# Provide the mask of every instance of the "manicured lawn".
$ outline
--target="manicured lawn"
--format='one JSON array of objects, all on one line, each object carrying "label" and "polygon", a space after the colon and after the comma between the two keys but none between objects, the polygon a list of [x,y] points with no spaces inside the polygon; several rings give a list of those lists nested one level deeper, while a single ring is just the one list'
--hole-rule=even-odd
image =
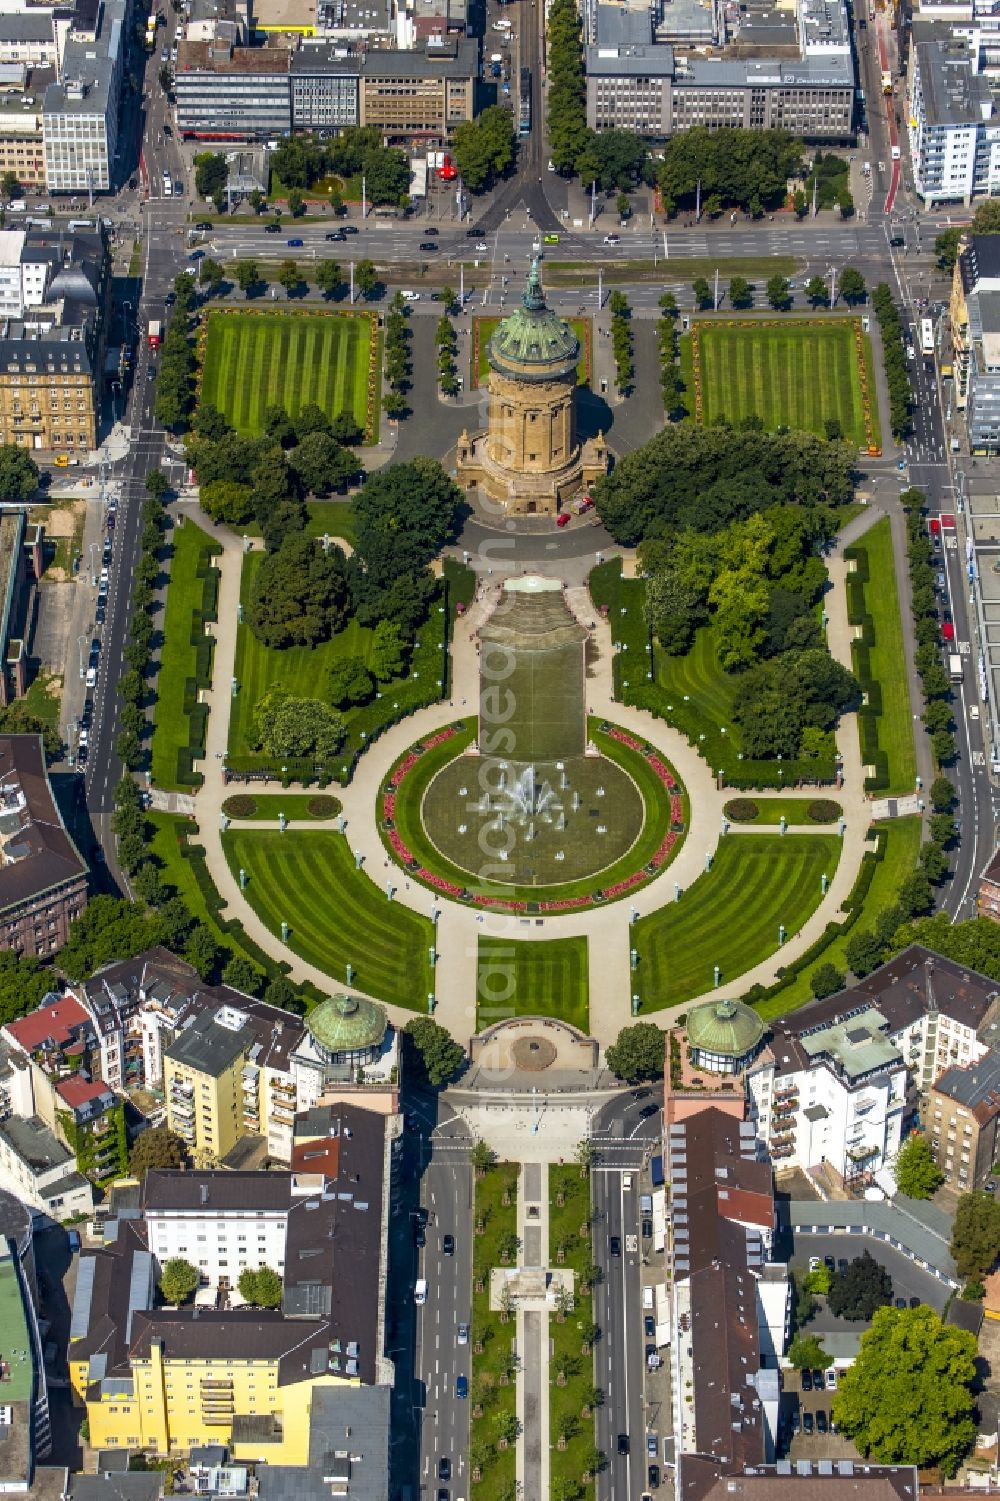
[{"label": "manicured lawn", "polygon": [[[477,720],[456,721],[457,734],[422,753],[396,791],[394,829],[406,847],[423,866],[459,886],[472,891],[526,901],[590,895],[597,889],[607,890],[647,864],[653,858],[670,829],[670,799],[663,796],[664,787],[644,756],[624,746],[600,729],[596,719],[588,720],[588,737],[602,754],[624,768],[640,790],[645,806],[645,824],[630,852],[597,875],[545,888],[509,885],[489,880],[476,880],[442,855],[425,830],[422,814],[426,789],[440,769],[463,751],[476,737]],[[682,821],[686,827],[689,812],[686,794],[682,793]],[[386,829],[381,830],[387,850],[391,849]],[[672,849],[679,850],[680,836]]]},{"label": "manicured lawn", "polygon": [[[790,827],[796,825],[818,827],[836,823],[842,809],[834,800],[822,798],[766,797],[748,794],[749,800],[756,803],[759,812],[754,819],[739,820],[743,823],[759,825],[779,825],[783,815]],[[820,825],[808,816],[808,810],[816,801],[831,802],[836,811]],[[724,813],[729,813],[729,804],[724,807]]]},{"label": "manicured lawn", "polygon": [[[499,317],[478,316],[473,319],[474,334],[469,354],[478,347],[478,364],[472,373],[474,386],[486,385],[490,369],[487,356],[488,341],[501,321]],[[584,385],[590,381],[590,359],[592,328],[591,319],[577,317],[568,320],[580,343],[581,354],[577,369],[577,384]]]},{"label": "manicured lawn", "polygon": [[[282,405],[293,418],[306,403],[315,402],[331,418],[348,409],[362,427],[369,427],[368,417],[373,326],[370,314],[325,311],[265,312],[213,312],[208,316],[200,400],[214,405],[241,434],[260,435],[265,409],[272,404]],[[368,442],[377,442],[377,431],[367,434]]]},{"label": "manicured lawn", "polygon": [[24,698],[24,703],[28,712],[35,715],[47,725],[58,730],[64,679],[42,668],[29,686]]},{"label": "manicured lawn", "polygon": [[906,661],[889,517],[885,517],[874,525],[854,547],[854,551],[868,553],[868,581],[864,586],[865,608],[872,618],[874,639],[869,656],[871,674],[881,691],[881,711],[877,718],[879,748],[888,756],[889,795],[911,793],[915,787],[916,767],[912,712],[906,670]]},{"label": "manicured lawn", "polygon": [[206,901],[195,877],[190,861],[182,854],[178,834],[185,829],[197,834],[190,820],[180,815],[151,810],[144,815],[155,831],[150,846],[151,852],[159,867],[163,883],[174,887],[196,919],[208,925],[217,943],[233,953],[239,952],[236,944],[223,931]]},{"label": "manicured lawn", "polygon": [[[351,618],[343,629],[330,640],[314,647],[296,646],[280,649],[264,646],[246,624],[238,626],[235,671],[240,690],[232,705],[228,749],[231,757],[254,757],[253,718],[257,702],[272,685],[279,682],[292,696],[324,698],[327,671],[333,662],[353,656],[370,662],[374,632]],[[417,634],[417,644],[410,661],[410,676],[382,685],[381,696],[364,705],[344,712],[349,736],[343,751],[344,762],[361,745],[360,730],[370,735],[374,727],[396,717],[395,703],[411,710],[437,700],[444,661],[445,620],[434,602],[429,615]],[[253,577],[264,555],[256,552],[245,555],[241,583],[241,599],[248,602]]]},{"label": "manicured lawn", "polygon": [[198,650],[191,640],[194,611],[201,608],[204,594],[204,565],[219,549],[218,545],[190,519],[175,528],[171,532],[172,555],[163,624],[163,637],[156,683],[156,700],[151,755],[152,780],[159,788],[176,789],[182,785],[178,776],[178,753],[189,744],[190,721],[185,706],[187,680],[196,677]]},{"label": "manicured lawn", "polygon": [[710,872],[704,873],[680,898],[635,924],[633,941],[640,955],[636,983],[646,1011],[680,1003],[713,988],[714,966],[719,964],[721,991],[730,992],[740,976],[777,950],[779,925],[784,923],[787,939],[794,936],[822,899],[821,876],[834,877],[841,851],[841,839],[835,834],[731,834],[720,842]]},{"label": "manicured lawn", "polygon": [[[481,1466],[482,1478],[477,1482],[469,1478],[470,1494],[477,1501],[495,1501],[514,1484],[516,1471],[516,1449],[513,1443],[503,1451],[492,1438],[498,1416],[516,1412],[516,1384],[511,1357],[517,1327],[513,1315],[504,1323],[499,1312],[490,1310],[490,1270],[502,1264],[499,1249],[502,1236],[516,1235],[519,1164],[497,1163],[474,1183],[474,1226],[484,1229],[473,1236],[472,1357],[472,1378],[470,1384],[470,1409],[482,1405],[482,1417],[476,1417],[470,1410],[472,1442],[469,1464]],[[511,1202],[503,1204],[505,1191]],[[483,1348],[478,1354],[475,1348],[480,1342]],[[516,1256],[505,1264],[515,1265]]]},{"label": "manicured lawn", "polygon": [[[869,431],[866,427],[854,320],[829,317],[777,321],[738,320],[736,327],[727,321],[696,321],[691,335],[694,372],[700,364],[703,402],[701,420],[710,426],[722,416],[735,423],[748,415],[760,416],[769,431],[785,426],[822,435],[826,419],[839,419],[844,436],[862,447],[868,447]],[[861,360],[866,365],[871,403],[876,403],[869,338],[863,334]],[[876,406],[871,419],[876,441],[880,443]],[[694,412],[693,384],[688,407]]]},{"label": "manicured lawn", "polygon": [[[581,1228],[591,1220],[590,1172],[581,1177],[578,1166],[552,1164],[549,1168],[549,1266],[572,1268],[575,1273],[575,1306],[560,1323],[557,1312],[549,1316],[549,1334],[551,1342],[549,1401],[551,1446],[549,1464],[553,1482],[557,1477],[581,1485],[580,1497],[593,1497],[594,1482],[583,1484],[582,1478],[595,1445],[595,1420],[580,1416],[590,1389],[594,1384],[594,1355],[583,1348],[582,1328],[593,1321],[593,1295],[581,1293],[581,1280],[593,1260],[592,1234],[580,1235]],[[564,1420],[567,1428],[565,1449],[559,1450],[560,1427]],[[560,1369],[568,1377],[564,1386],[557,1385]],[[601,1331],[606,1339],[613,1332]]]},{"label": "manicured lawn", "polygon": [[244,867],[250,875],[244,893],[260,918],[273,933],[280,936],[282,920],[289,923],[288,946],[305,960],[328,973],[333,984],[346,982],[346,964],[353,965],[353,983],[366,993],[392,1004],[425,1012],[427,995],[434,989],[428,951],[434,939],[431,922],[394,901],[362,871],[358,871],[347,837],[324,829],[291,831],[253,830],[233,826],[223,837],[225,852],[234,876]]},{"label": "manicured lawn", "polygon": [[[349,499],[310,500],[306,504],[308,516],[305,530],[308,535],[315,537],[329,536],[347,542],[352,548],[356,542],[357,526],[353,502]],[[261,528],[255,519],[247,523],[231,529],[242,535],[257,537],[261,536]]]},{"label": "manicured lawn", "polygon": [[696,742],[709,764],[717,769],[726,766],[739,748],[739,730],[731,716],[737,679],[724,671],[718,660],[714,630],[710,624],[697,630],[690,650],[682,656],[667,655],[657,643],[654,647],[655,682],[662,691],[663,708],[670,723],[674,724]]},{"label": "manicured lawn", "polygon": [[248,795],[252,797],[256,805],[255,810],[250,814],[233,813],[227,808],[222,809],[236,822],[275,821],[283,811],[289,821],[320,822],[334,818],[340,810],[340,801],[333,796],[334,810],[316,817],[310,812],[308,806],[314,796],[333,797],[328,793],[315,794],[283,792],[279,793],[258,793],[251,788]]},{"label": "manicured lawn", "polygon": [[847,970],[845,951],[850,932],[870,930],[879,912],[896,902],[901,882],[914,870],[921,841],[921,819],[913,816],[872,824],[872,832],[879,831],[884,848],[882,860],[878,863],[855,927],[840,937],[835,938],[816,960],[779,990],[755,1006],[764,1019],[780,1016],[812,999],[811,973],[822,964],[830,962],[843,972]]},{"label": "manicured lawn", "polygon": [[552,1016],[567,1022],[586,1033],[589,1029],[588,947],[586,937],[577,937],[531,942],[480,937],[478,948],[477,999],[477,1031],[511,1016]]}]

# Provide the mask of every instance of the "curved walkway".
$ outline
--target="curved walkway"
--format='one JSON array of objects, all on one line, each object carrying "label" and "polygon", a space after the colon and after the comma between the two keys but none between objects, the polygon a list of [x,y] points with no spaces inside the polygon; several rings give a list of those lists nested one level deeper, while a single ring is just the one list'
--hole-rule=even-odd
[{"label": "curved walkway", "polygon": [[[576,913],[542,917],[478,911],[439,897],[403,876],[395,899],[426,916],[438,907],[437,1019],[463,1044],[476,1030],[477,956],[479,936],[540,939],[580,935],[589,939],[590,1024],[592,1034],[606,1047],[630,1018],[629,954],[629,908],[644,916],[675,900],[675,882],[685,891],[694,884],[722,835],[722,810],[733,789],[718,789],[705,761],[680,733],[647,713],[614,700],[612,681],[613,648],[609,624],[597,617],[587,675],[587,712],[617,723],[656,746],[674,766],[690,797],[690,821],[684,842],[674,860],[632,899]],[[234,788],[225,786],[222,759],[227,747],[243,547],[239,539],[212,528],[212,535],[223,544],[213,687],[203,696],[211,704],[203,785],[196,797],[196,817],[210,873],[224,901],[227,916],[239,918],[251,938],[275,958],[288,963],[292,978],[330,990],[331,978],[293,953],[256,915],[230,871],[221,842],[222,803]],[[479,687],[475,634],[499,597],[499,581],[481,582],[477,599],[457,627],[452,648],[453,698],[425,708],[386,732],[362,757],[351,785],[338,791],[347,823],[346,838],[364,856],[364,869],[378,883],[388,862],[377,827],[377,793],[392,763],[408,746],[477,707]],[[780,950],[739,978],[740,989],[775,980],[777,967],[787,964],[818,938],[852,889],[871,815],[864,795],[856,726],[850,715],[841,724],[838,740],[844,767],[844,786],[836,795],[846,818],[843,854],[826,896],[806,923]],[[843,560],[835,556],[828,561],[833,587],[827,601],[831,652],[850,666],[850,634],[846,616]],[[567,590],[570,606],[589,626],[596,616],[585,588]],[[692,1002],[643,1016],[663,1024]],[[389,1006],[392,1021],[404,1025],[412,1013]],[[259,791],[283,791],[279,783],[260,783]]]}]

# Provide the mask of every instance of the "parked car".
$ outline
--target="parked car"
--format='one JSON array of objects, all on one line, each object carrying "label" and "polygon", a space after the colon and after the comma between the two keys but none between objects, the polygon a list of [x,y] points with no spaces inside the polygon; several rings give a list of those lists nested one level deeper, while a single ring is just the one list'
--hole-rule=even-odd
[{"label": "parked car", "polygon": [[799,1410],[797,1408],[792,1412],[791,1427],[792,1436],[797,1436],[801,1430],[801,1418]]},{"label": "parked car", "polygon": [[650,1464],[648,1467],[648,1484],[651,1490],[656,1490],[660,1482],[660,1472],[658,1464]]},{"label": "parked car", "polygon": [[921,1307],[922,1300],[916,1295],[910,1297],[909,1302],[909,1307],[913,1309]]},{"label": "parked car", "polygon": [[658,1440],[655,1432],[651,1432],[647,1434],[647,1454],[651,1457],[656,1457],[658,1452]]},{"label": "parked car", "polygon": [[824,1388],[824,1374],[822,1370],[814,1368],[812,1372],[812,1376],[814,1391],[822,1392]]},{"label": "parked car", "polygon": [[803,1429],[806,1434],[812,1434],[814,1430],[814,1421],[812,1413],[808,1412],[803,1413],[802,1422]]},{"label": "parked car", "polygon": [[822,1434],[827,1432],[828,1427],[826,1413],[821,1409],[816,1412],[815,1418],[817,1431]]},{"label": "parked car", "polygon": [[652,1238],[653,1232],[653,1222],[649,1219],[643,1219],[641,1223],[641,1232],[644,1238]]},{"label": "parked car", "polygon": [[842,1275],[846,1274],[849,1264],[847,1258],[840,1258],[837,1263],[837,1269],[839,1274]]},{"label": "parked car", "polygon": [[826,1386],[828,1390],[837,1390],[837,1373],[835,1367],[830,1366],[826,1371]]},{"label": "parked car", "polygon": [[804,1368],[801,1372],[801,1388],[803,1392],[811,1392],[813,1388],[812,1377],[811,1372]]},{"label": "parked car", "polygon": [[648,1314],[644,1316],[644,1333],[647,1338],[655,1338],[655,1320],[653,1316]]}]

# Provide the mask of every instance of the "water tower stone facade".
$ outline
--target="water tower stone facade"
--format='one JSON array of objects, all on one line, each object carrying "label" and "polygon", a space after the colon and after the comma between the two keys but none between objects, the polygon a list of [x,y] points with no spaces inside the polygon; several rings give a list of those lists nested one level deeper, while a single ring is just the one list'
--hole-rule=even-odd
[{"label": "water tower stone facade", "polygon": [[561,505],[607,471],[607,449],[602,435],[580,443],[576,428],[577,369],[581,344],[571,326],[546,305],[537,260],[532,262],[519,308],[501,322],[490,339],[487,352],[490,369],[488,430],[473,437],[463,431],[457,446],[457,479],[465,489],[479,488],[487,498],[500,505],[510,514],[556,514]]}]

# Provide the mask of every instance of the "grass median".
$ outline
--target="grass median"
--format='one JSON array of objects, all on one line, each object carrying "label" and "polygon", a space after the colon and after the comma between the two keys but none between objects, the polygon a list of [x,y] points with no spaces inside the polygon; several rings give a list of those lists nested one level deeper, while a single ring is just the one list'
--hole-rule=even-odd
[{"label": "grass median", "polygon": [[473,1287],[472,1306],[472,1377],[470,1389],[472,1443],[469,1458],[471,1473],[469,1494],[476,1501],[499,1501],[514,1490],[516,1476],[516,1372],[514,1349],[516,1324],[513,1316],[490,1308],[490,1272],[494,1267],[517,1264],[517,1207],[519,1164],[498,1162],[476,1177],[474,1188]]},{"label": "grass median", "polygon": [[202,608],[205,586],[204,569],[212,556],[220,550],[217,543],[189,519],[171,531],[172,554],[163,625],[163,642],[160,652],[156,683],[156,700],[150,764],[154,784],[162,789],[178,789],[183,785],[179,779],[179,752],[190,744],[190,714],[193,692],[188,686],[197,676],[199,648],[195,643],[193,626],[196,612]]},{"label": "grass median", "polygon": [[589,1027],[588,940],[582,936],[531,942],[480,937],[478,946],[477,969],[477,1031],[512,1016],[537,1016],[558,1018],[587,1033]]},{"label": "grass median", "polygon": [[551,1443],[549,1464],[553,1496],[558,1485],[578,1486],[577,1496],[583,1501],[594,1496],[594,1473],[598,1469],[593,1408],[595,1394],[593,1344],[597,1332],[593,1326],[593,1299],[588,1275],[593,1261],[590,1174],[572,1165],[554,1164],[549,1167],[549,1265],[574,1271],[574,1295],[572,1308],[557,1308],[549,1321],[550,1342],[549,1424]]}]

